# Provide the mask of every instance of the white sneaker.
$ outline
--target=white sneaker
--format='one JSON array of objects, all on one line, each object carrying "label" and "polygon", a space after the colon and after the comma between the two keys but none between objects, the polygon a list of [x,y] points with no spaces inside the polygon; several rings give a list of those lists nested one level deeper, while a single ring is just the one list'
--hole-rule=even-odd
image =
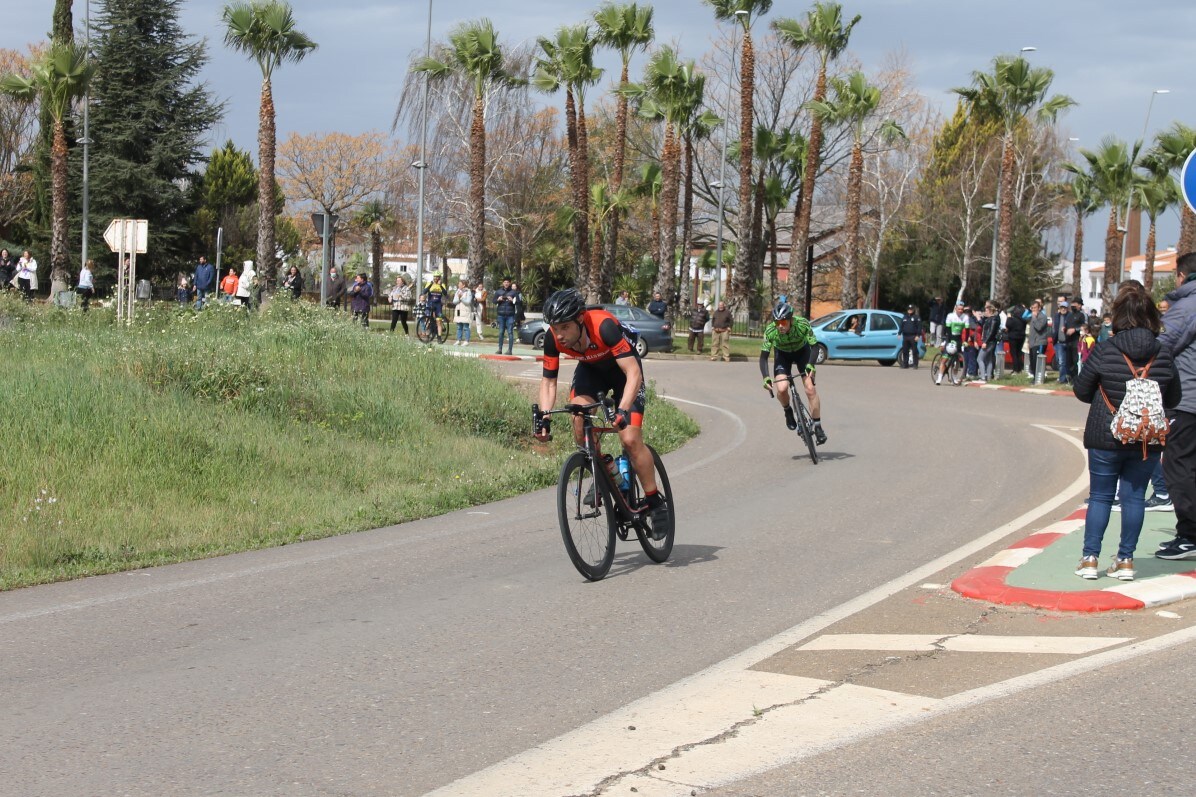
[{"label": "white sneaker", "polygon": [[935,375],[935,380],[934,380],[936,385],[941,385],[942,379],[943,374],[940,372]]},{"label": "white sneaker", "polygon": [[1082,558],[1075,572],[1076,575],[1087,580],[1096,580],[1098,577],[1098,559],[1094,556],[1088,556]]}]

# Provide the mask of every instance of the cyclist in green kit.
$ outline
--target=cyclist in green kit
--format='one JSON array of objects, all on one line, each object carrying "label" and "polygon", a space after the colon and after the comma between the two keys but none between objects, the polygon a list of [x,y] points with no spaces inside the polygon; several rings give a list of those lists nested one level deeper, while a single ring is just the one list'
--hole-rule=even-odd
[{"label": "cyclist in green kit", "polygon": [[943,351],[949,355],[941,359],[938,373],[934,375],[935,385],[941,384],[945,372],[952,357],[961,356],[963,344],[962,339],[963,330],[968,325],[963,313],[964,305],[961,301],[956,303],[954,311],[946,317],[945,323]]},{"label": "cyclist in green kit", "polygon": [[[786,425],[789,430],[797,430],[797,421],[790,405],[789,384],[794,366],[801,377],[810,406],[810,413],[814,423],[815,439],[820,446],[828,440],[821,424],[821,405],[815,384],[815,369],[811,362],[813,346],[817,341],[808,320],[794,312],[793,306],[781,301],[772,311],[772,319],[765,328],[759,363],[765,390],[773,390],[784,411]],[[770,352],[774,354],[772,376],[768,370],[768,359]]]}]

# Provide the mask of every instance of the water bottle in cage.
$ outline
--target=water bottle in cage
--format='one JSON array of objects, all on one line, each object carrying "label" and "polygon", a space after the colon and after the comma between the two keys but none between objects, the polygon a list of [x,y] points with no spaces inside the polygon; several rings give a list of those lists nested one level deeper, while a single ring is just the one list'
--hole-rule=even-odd
[{"label": "water bottle in cage", "polygon": [[620,490],[626,493],[630,490],[631,483],[630,478],[630,464],[627,456],[623,454],[616,459],[618,471],[618,475],[616,482]]}]

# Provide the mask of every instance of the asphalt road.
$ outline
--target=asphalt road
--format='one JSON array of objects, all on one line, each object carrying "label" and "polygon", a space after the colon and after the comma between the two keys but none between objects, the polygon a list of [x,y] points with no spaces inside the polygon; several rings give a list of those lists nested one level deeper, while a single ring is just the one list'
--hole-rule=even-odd
[{"label": "asphalt road", "polygon": [[[1085,465],[1074,447],[1032,425],[1080,426],[1084,407],[1071,399],[933,386],[927,371],[848,365],[823,366],[819,373],[828,441],[818,467],[798,452],[799,439],[784,428],[779,407],[761,390],[755,363],[648,361],[649,377],[703,425],[700,437],[665,459],[679,506],[678,541],[669,564],[652,566],[634,543],[623,544],[607,580],[589,585],[572,569],[560,542],[551,490],[425,521],[267,551],[0,594],[0,795],[419,795],[528,749],[684,678],[989,532],[1070,485]],[[1109,722],[1096,693],[1066,685],[1053,687],[1059,724]],[[851,793],[830,758],[820,786],[752,785],[725,794]],[[948,718],[918,731],[939,747],[967,717]],[[942,793],[967,794],[968,768],[950,768]],[[1088,759],[1089,785],[1106,782],[1106,762]],[[1017,711],[998,706],[993,726],[1018,723]],[[531,375],[530,362],[495,365],[512,376]],[[1153,670],[1158,710],[1166,710],[1161,670]],[[1184,656],[1169,656],[1158,665],[1192,670]],[[875,748],[859,747],[854,765],[866,768]],[[920,779],[887,793],[920,793]],[[902,738],[870,743],[898,752]],[[1132,729],[1134,716],[1119,715],[1118,723]],[[974,743],[959,754],[979,755]]]}]

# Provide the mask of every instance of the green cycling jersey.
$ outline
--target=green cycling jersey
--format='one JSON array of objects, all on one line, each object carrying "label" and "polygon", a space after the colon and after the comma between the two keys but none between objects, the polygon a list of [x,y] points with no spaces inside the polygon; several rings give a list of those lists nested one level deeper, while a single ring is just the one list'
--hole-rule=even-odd
[{"label": "green cycling jersey", "polygon": [[761,350],[766,353],[772,351],[795,352],[806,346],[813,346],[817,341],[808,320],[798,315],[794,315],[788,332],[782,332],[777,325],[776,321],[770,321],[765,328]]}]

